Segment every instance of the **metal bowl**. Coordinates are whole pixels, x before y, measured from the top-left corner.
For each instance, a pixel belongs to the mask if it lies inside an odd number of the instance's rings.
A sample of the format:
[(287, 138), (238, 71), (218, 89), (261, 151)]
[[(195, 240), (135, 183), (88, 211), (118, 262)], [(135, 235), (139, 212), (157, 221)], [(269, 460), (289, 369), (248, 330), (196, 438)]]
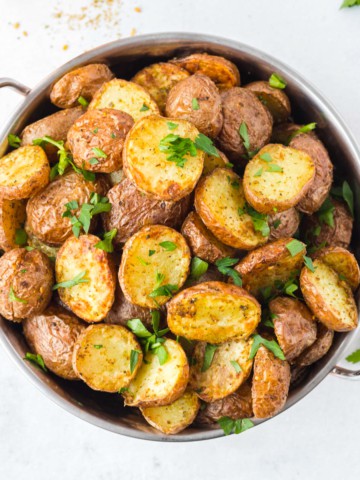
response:
[[(0, 156), (7, 148), (7, 134), (20, 132), (25, 125), (53, 112), (55, 108), (49, 103), (49, 93), (52, 84), (66, 72), (82, 65), (94, 62), (106, 62), (119, 78), (129, 78), (139, 69), (151, 63), (194, 52), (206, 52), (223, 56), (233, 61), (239, 67), (243, 84), (256, 79), (267, 79), (275, 70), (288, 80), (287, 92), (291, 100), (295, 120), (299, 123), (318, 122), (317, 132), (329, 151), (336, 167), (335, 176), (344, 174), (354, 189), (356, 201), (360, 203), (360, 151), (353, 138), (334, 108), (306, 81), (298, 74), (280, 62), (262, 52), (238, 42), (206, 35), (164, 33), (166, 34), (148, 35), (116, 41), (94, 49), (70, 61), (51, 74), (32, 90), (12, 79), (0, 79), (0, 87), (10, 86), (27, 97), (12, 117), (0, 138)], [(53, 375), (41, 372), (22, 360), (27, 347), (19, 325), (0, 319), (0, 339), (4, 349), (29, 379), (47, 396), (64, 409), (88, 422), (113, 432), (137, 438), (160, 441), (187, 441), (211, 439), (223, 436), (222, 430), (215, 427), (191, 427), (175, 436), (167, 436), (150, 427), (134, 409), (124, 409), (120, 395), (91, 391), (83, 382), (69, 382)], [(333, 345), (328, 354), (311, 368), (306, 378), (291, 391), (286, 405), (287, 409), (304, 397), (331, 372), (348, 377), (360, 377), (360, 371), (354, 372), (336, 366), (346, 347), (357, 332), (353, 331), (346, 334), (337, 334)], [(354, 232), (354, 248), (358, 258), (360, 253), (359, 230)], [(356, 212), (360, 211), (357, 203)]]

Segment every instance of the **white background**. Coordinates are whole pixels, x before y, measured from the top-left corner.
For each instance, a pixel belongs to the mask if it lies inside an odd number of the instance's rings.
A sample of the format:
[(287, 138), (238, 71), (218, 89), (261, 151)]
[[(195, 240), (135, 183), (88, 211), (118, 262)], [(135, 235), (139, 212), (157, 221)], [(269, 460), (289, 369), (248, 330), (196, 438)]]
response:
[[(100, 480), (127, 479), (230, 479), (334, 479), (359, 478), (360, 470), (359, 440), (360, 436), (360, 383), (344, 381), (330, 376), (319, 387), (293, 408), (271, 421), (242, 435), (206, 442), (187, 444), (157, 444), (126, 438), (98, 429), (75, 418), (48, 401), (26, 381), (6, 356), (0, 350), (0, 478), (6, 480), (20, 479), (37, 480), (53, 479)], [(134, 27), (138, 34), (165, 31), (185, 31), (209, 33), (236, 39), (270, 53), (300, 72), (321, 90), (334, 103), (360, 143), (360, 7), (339, 11), (340, 0), (164, 0), (114, 1), (110, 26), (101, 21), (92, 27), (76, 20), (66, 21), (66, 12), (79, 13), (81, 6), (90, 4), (91, 0), (56, 2), (48, 0), (0, 0), (0, 76), (11, 76), (32, 87), (57, 66), (88, 49), (129, 34)], [(21, 98), (8, 90), (0, 92), (0, 128)], [(62, 18), (54, 18), (53, 14), (60, 2), (65, 13)], [(142, 7), (141, 14), (134, 11), (136, 6)], [(360, 339), (350, 349), (360, 346)], [(17, 21), (21, 27), (13, 28)]]

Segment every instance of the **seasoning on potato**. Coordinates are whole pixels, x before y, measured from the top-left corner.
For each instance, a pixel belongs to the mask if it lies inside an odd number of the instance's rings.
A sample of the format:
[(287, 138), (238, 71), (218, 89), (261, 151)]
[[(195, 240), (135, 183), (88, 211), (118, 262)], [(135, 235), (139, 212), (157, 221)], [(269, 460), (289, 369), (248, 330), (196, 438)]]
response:
[(26, 203), (22, 200), (9, 200), (0, 198), (0, 248), (5, 251), (7, 251), (20, 246), (27, 242), (25, 237), (25, 243), (19, 236), (23, 232), (22, 228), (26, 217)]

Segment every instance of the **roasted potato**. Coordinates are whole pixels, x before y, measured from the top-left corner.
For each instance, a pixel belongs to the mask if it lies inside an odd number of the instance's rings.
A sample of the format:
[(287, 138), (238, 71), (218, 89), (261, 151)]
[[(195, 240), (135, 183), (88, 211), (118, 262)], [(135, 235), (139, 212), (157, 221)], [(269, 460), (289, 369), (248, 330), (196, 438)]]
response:
[(243, 289), (237, 286), (214, 281), (212, 282), (205, 282), (183, 290), (174, 297), (167, 305), (168, 314), (167, 318), (168, 326), (173, 333), (191, 340), (197, 340), (214, 344), (222, 343), (235, 338), (246, 338), (253, 333), (260, 320), (260, 306), (256, 300)]
[(123, 169), (122, 168), (118, 170), (110, 173), (107, 176), (108, 179), (111, 187), (121, 182), (124, 177)]
[[(271, 143), (282, 144), (288, 146), (290, 142), (293, 135), (298, 132), (301, 127), (300, 125), (292, 123), (283, 123), (274, 126), (272, 133), (271, 139)], [(309, 131), (309, 135), (313, 135), (313, 133)]]
[(160, 225), (145, 226), (130, 238), (126, 243), (124, 247), (119, 272), (119, 279), (122, 290), (128, 301), (142, 307), (155, 308), (167, 302), (170, 296), (182, 286), (188, 276), (191, 256), (189, 248), (184, 238), (176, 231), (168, 227)]
[(20, 246), (16, 242), (16, 233), (18, 229), (22, 228), (26, 216), (25, 203), (23, 200), (9, 200), (0, 198), (0, 249), (7, 251)]
[(297, 205), (307, 192), (311, 186), (315, 175), (315, 167), (311, 157), (304, 152), (278, 144), (270, 144), (260, 150), (257, 154), (246, 166), (243, 179), (244, 191), (246, 199), (251, 206), (259, 212), (268, 214), (276, 212), (281, 212)]
[(300, 287), (305, 300), (310, 309), (317, 318), (321, 322), (329, 329), (340, 332), (353, 330), (358, 325), (358, 314), (356, 304), (351, 289), (346, 281), (342, 280), (336, 272), (322, 260), (316, 259), (313, 263), (315, 270), (314, 272), (306, 267), (302, 269), (300, 277)]
[(7, 319), (12, 321), (19, 322), (24, 318), (28, 318), (43, 312), (49, 303), (52, 295), (53, 277), (53, 272), (51, 263), (47, 256), (41, 252), (37, 250), (28, 251), (23, 248), (16, 248), (5, 253), (0, 259), (0, 314)]
[(25, 199), (30, 197), (48, 184), (50, 179), (50, 168), (48, 160), (44, 151), (41, 147), (32, 145), (20, 147), (4, 156), (0, 159), (0, 197), (11, 200)]
[(166, 102), (169, 91), (180, 81), (188, 78), (190, 73), (175, 64), (162, 62), (154, 64), (148, 66), (136, 73), (131, 81), (141, 86), (148, 91), (157, 104), (161, 112), (164, 113), (165, 111)]
[(217, 149), (218, 157), (206, 153), (204, 159), (204, 166), (202, 174), (203, 176), (207, 175), (217, 168), (220, 167), (226, 167), (231, 169), (232, 165), (227, 158), (224, 153)]
[(166, 434), (176, 434), (183, 430), (193, 422), (200, 408), (200, 402), (196, 394), (191, 391), (185, 391), (185, 393), (174, 402), (169, 405), (153, 407), (140, 407), (140, 410), (146, 421), (155, 428)]
[(187, 280), (184, 286), (184, 287), (189, 288), (187, 287), (193, 286), (206, 282), (213, 282), (213, 281), (226, 283), (227, 281), (227, 277), (221, 273), (219, 271), (215, 266), (211, 265), (209, 265), (207, 270), (204, 274), (199, 277), (194, 278), (190, 275)]
[(291, 366), (290, 391), (297, 388), (298, 387), (304, 382), (306, 378), (309, 373), (309, 369), (306, 367), (300, 367), (295, 364)]
[(199, 342), (195, 347), (192, 357), (192, 362), (190, 368), (190, 372), (189, 387), (203, 400), (207, 402), (212, 402), (225, 397), (233, 393), (246, 381), (250, 374), (253, 362), (249, 357), (252, 343), (252, 339), (232, 339), (217, 346), (210, 366), (205, 364), (206, 359), (205, 355), (207, 347), (206, 342)]
[(51, 260), (55, 260), (56, 257), (59, 249), (59, 247), (54, 247), (47, 244), (38, 239), (29, 228), (27, 224), (25, 224), (25, 229), (27, 236), (27, 240), (28, 246), (33, 247), (31, 248), (37, 249), (46, 254)]
[(236, 265), (235, 269), (241, 276), (243, 283), (243, 287), (253, 295), (258, 297), (264, 288), (270, 288), (275, 291), (277, 282), (284, 283), (290, 279), (302, 266), (303, 262), (303, 257), (306, 253), (306, 247), (303, 243), (303, 249), (293, 256), (290, 252), (287, 247), (294, 239), (290, 238), (285, 238), (272, 242), (249, 253)]
[[(133, 334), (123, 326), (98, 324), (89, 326), (83, 331), (77, 339), (73, 351), (72, 363), (75, 372), (91, 389), (114, 393), (118, 392), (122, 388), (126, 388), (135, 376), (141, 367), (143, 356), (140, 345)], [(134, 364), (132, 358), (134, 352), (136, 352)]]
[(311, 365), (321, 359), (329, 350), (333, 342), (334, 335), (334, 331), (327, 329), (324, 324), (318, 323), (317, 326), (317, 337), (315, 342), (309, 347), (297, 358), (295, 362), (297, 366), (301, 367), (305, 367)]
[[(21, 139), (21, 146), (29, 145), (33, 145), (33, 140), (48, 136), (57, 141), (62, 141), (65, 143), (69, 129), (73, 124), (84, 112), (83, 107), (79, 106), (77, 107), (71, 108), (58, 111), (33, 123), (26, 126), (20, 135)], [(58, 149), (50, 143), (44, 142), (43, 148), (47, 156), (48, 160), (52, 163), (56, 163), (58, 160)]]
[(78, 167), (89, 171), (109, 173), (119, 170), (122, 166), (122, 153), (126, 135), (134, 124), (132, 117), (126, 113), (118, 110), (107, 108), (102, 109), (89, 110), (80, 117), (75, 122), (68, 131), (67, 140), (69, 148), (73, 156), (74, 162)]
[(63, 76), (54, 84), (50, 93), (50, 98), (51, 102), (60, 108), (68, 108), (78, 106), (78, 101), (79, 97), (83, 97), (86, 101), (90, 101), (93, 97), (96, 91), (106, 82), (107, 82), (113, 78), (113, 74), (107, 66), (103, 64), (90, 64), (69, 72)]
[[(217, 139), (220, 148), (231, 160), (241, 164), (241, 157), (246, 159), (249, 151), (253, 152), (263, 147), (269, 142), (272, 129), (272, 118), (269, 112), (263, 104), (258, 99), (254, 93), (243, 88), (234, 88), (227, 91), (222, 94), (223, 119), (223, 127)], [(244, 141), (239, 132), (242, 124), (246, 125), (250, 145), (246, 150)]]
[[(177, 201), (191, 193), (202, 173), (204, 161), (204, 152), (198, 149), (193, 157), (188, 153), (181, 158), (185, 159), (178, 165), (176, 161), (168, 160), (169, 154), (162, 149), (168, 147), (166, 139), (170, 135), (177, 135), (183, 138), (190, 138), (193, 142), (199, 133), (195, 126), (184, 120), (176, 119), (172, 122), (166, 118), (155, 116), (150, 116), (137, 122), (131, 130), (126, 139), (123, 156), (124, 175), (134, 182), (138, 189), (161, 200)], [(169, 125), (176, 122), (177, 127), (170, 130)]]
[(256, 231), (251, 216), (246, 213), (244, 209), (246, 203), (244, 193), (242, 181), (239, 176), (230, 170), (225, 168), (217, 168), (210, 174), (202, 179), (197, 186), (195, 193), (195, 208), (201, 219), (209, 230), (223, 243), (232, 247), (245, 250), (249, 250), (266, 243), (268, 237), (263, 235), (260, 231)]
[(108, 253), (94, 246), (101, 241), (99, 238), (93, 235), (81, 235), (79, 238), (73, 237), (68, 238), (60, 249), (57, 255), (55, 267), (56, 275), (56, 280), (58, 284), (74, 281), (74, 285), (66, 286), (58, 286), (58, 290), (60, 298), (78, 317), (88, 322), (98, 322), (104, 319), (110, 310), (114, 301), (115, 289), (115, 276), (114, 267)]
[(100, 179), (95, 182), (87, 181), (80, 175), (73, 171), (69, 171), (62, 176), (58, 176), (45, 188), (32, 197), (28, 202), (26, 207), (27, 219), (27, 230), (30, 230), (40, 241), (44, 242), (50, 246), (58, 247), (68, 238), (72, 235), (72, 225), (70, 219), (62, 216), (66, 209), (64, 205), (73, 200), (78, 201), (79, 209), (73, 211), (74, 215), (79, 213), (82, 204), (89, 203), (91, 193), (95, 192), (100, 194), (104, 194), (104, 185)]
[(215, 84), (209, 77), (199, 74), (195, 74), (177, 83), (170, 91), (167, 98), (166, 107), (166, 116), (186, 120), (194, 124), (199, 131), (210, 138), (215, 138), (219, 133), (223, 124), (223, 119), (221, 99), (218, 89)]
[(278, 297), (269, 302), (269, 308), (273, 317), (274, 331), (278, 342), (288, 362), (292, 363), (305, 349), (309, 347), (315, 342), (317, 333), (316, 321), (314, 317), (307, 307), (300, 301), (296, 299), (287, 297)]
[(342, 247), (333, 246), (331, 247), (326, 247), (319, 250), (313, 255), (313, 258), (318, 258), (330, 267), (339, 275), (341, 279), (347, 282), (353, 290), (357, 289), (360, 283), (360, 271), (358, 263), (354, 255)]
[(243, 87), (253, 92), (258, 98), (268, 109), (273, 117), (274, 123), (281, 123), (287, 120), (291, 113), (291, 105), (288, 97), (284, 91), (280, 89), (271, 87), (268, 81), (256, 81), (249, 84)]
[(236, 250), (220, 242), (204, 224), (199, 216), (196, 212), (191, 212), (187, 217), (182, 225), (181, 232), (190, 247), (193, 256), (196, 256), (210, 263), (214, 263), (220, 259), (228, 256), (232, 257), (236, 254)]
[(161, 365), (158, 358), (155, 354), (150, 352), (146, 353), (144, 360), (137, 374), (123, 394), (126, 405), (130, 406), (151, 407), (157, 407), (171, 404), (181, 397), (185, 390), (188, 382), (189, 374), (189, 367), (186, 355), (179, 343), (170, 339), (166, 339), (162, 345), (165, 347), (168, 357), (166, 362)]
[(255, 356), (254, 365), (254, 371), (252, 383), (252, 405), (255, 418), (268, 418), (277, 414), (284, 406), (287, 398), (290, 384), (290, 367), (288, 362), (275, 357), (273, 353), (264, 346), (260, 346)]
[(89, 106), (89, 109), (100, 109), (107, 108), (119, 110), (128, 114), (136, 121), (145, 116), (161, 113), (155, 101), (147, 91), (142, 87), (135, 83), (120, 79), (114, 79), (104, 84), (95, 94)]
[(281, 238), (293, 236), (297, 231), (300, 223), (300, 217), (299, 212), (293, 207), (287, 210), (269, 215), (268, 222), (270, 229), (270, 233), (269, 240), (273, 241)]
[(178, 201), (165, 201), (154, 198), (139, 191), (133, 183), (128, 178), (123, 178), (118, 184), (114, 186), (108, 191), (107, 195), (112, 206), (111, 210), (107, 213), (103, 214), (103, 222), (106, 231), (117, 228), (117, 233), (114, 239), (114, 243), (118, 245), (125, 242), (134, 234), (144, 226), (158, 224), (176, 228), (180, 226), (190, 208), (190, 197), (187, 196)]
[(79, 335), (86, 327), (75, 315), (71, 314), (59, 306), (55, 305), (49, 305), (45, 311), (23, 321), (23, 329), (26, 340), (33, 352), (42, 356), (46, 367), (51, 371), (57, 375), (68, 380), (74, 380), (78, 378), (72, 366), (72, 357), (75, 343)]
[(179, 66), (192, 74), (201, 74), (210, 78), (220, 90), (226, 90), (236, 86), (240, 85), (240, 74), (238, 69), (235, 64), (224, 58), (219, 56), (210, 55), (205, 53), (196, 53), (182, 58), (176, 58), (170, 61), (172, 63)]

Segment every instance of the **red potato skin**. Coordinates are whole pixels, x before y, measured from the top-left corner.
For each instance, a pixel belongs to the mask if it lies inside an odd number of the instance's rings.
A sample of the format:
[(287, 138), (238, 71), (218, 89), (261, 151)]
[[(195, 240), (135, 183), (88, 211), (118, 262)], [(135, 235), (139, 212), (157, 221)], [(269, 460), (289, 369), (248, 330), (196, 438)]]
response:
[(317, 325), (317, 336), (316, 341), (301, 354), (296, 360), (296, 365), (301, 368), (302, 367), (306, 367), (316, 362), (326, 355), (330, 349), (332, 345), (334, 337), (334, 331), (329, 329), (319, 322)]
[(291, 208), (282, 212), (278, 212), (270, 215), (269, 216), (268, 224), (269, 222), (270, 232), (269, 241), (273, 241), (282, 238), (287, 237), (291, 237), (295, 234), (298, 229), (300, 222), (300, 216), (298, 211), (294, 208)]

